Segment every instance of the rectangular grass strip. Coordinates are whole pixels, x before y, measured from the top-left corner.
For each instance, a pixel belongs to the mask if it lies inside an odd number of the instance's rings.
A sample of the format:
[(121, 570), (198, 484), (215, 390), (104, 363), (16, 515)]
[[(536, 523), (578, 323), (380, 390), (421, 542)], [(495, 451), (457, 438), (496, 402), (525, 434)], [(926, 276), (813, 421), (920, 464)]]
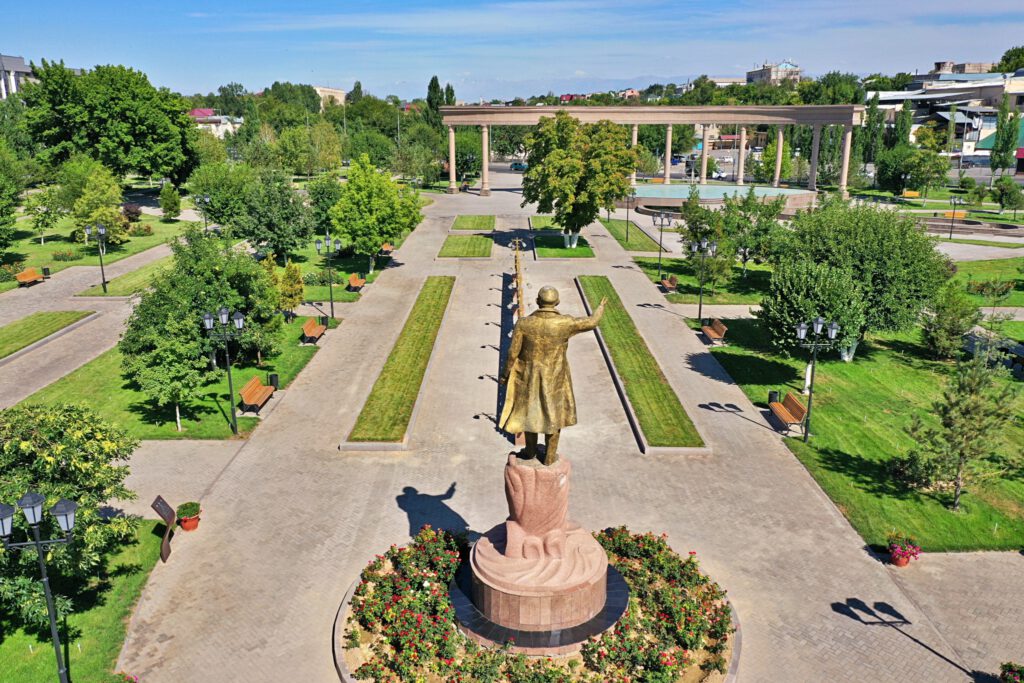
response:
[(493, 231), (495, 227), (495, 216), (491, 215), (458, 215), (452, 226), (452, 230), (487, 231)]
[(397, 442), (402, 440), (408, 428), (423, 379), (455, 281), (454, 276), (430, 276), (426, 280), (395, 344), (375, 383), (349, 436), (348, 441)]
[(538, 258), (593, 258), (595, 255), (586, 238), (581, 235), (578, 239), (577, 248), (565, 248), (563, 234), (556, 230), (543, 230), (535, 234), (534, 238), (535, 252)]
[(603, 276), (579, 276), (578, 278), (592, 310), (598, 305), (602, 297), (608, 298), (605, 314), (600, 324), (600, 330), (647, 442), (650, 446), (671, 447), (698, 447), (704, 445), (696, 429), (625, 308), (608, 278)]
[(453, 235), (447, 237), (438, 255), (443, 258), (466, 257), (485, 258), (490, 257), (493, 241), (490, 236), (476, 235)]
[(50, 312), (36, 312), (0, 328), (0, 359), (8, 356), (72, 324), (93, 313), (92, 311), (54, 311)]
[(143, 291), (149, 287), (158, 274), (170, 267), (173, 257), (169, 256), (150, 263), (138, 269), (114, 278), (107, 282), (107, 294), (103, 292), (102, 285), (96, 285), (76, 295), (77, 296), (128, 296)]
[(616, 241), (627, 251), (656, 252), (660, 250), (658, 243), (633, 223), (628, 226), (628, 241), (627, 237), (627, 221), (620, 219), (600, 219), (601, 224), (605, 227)]

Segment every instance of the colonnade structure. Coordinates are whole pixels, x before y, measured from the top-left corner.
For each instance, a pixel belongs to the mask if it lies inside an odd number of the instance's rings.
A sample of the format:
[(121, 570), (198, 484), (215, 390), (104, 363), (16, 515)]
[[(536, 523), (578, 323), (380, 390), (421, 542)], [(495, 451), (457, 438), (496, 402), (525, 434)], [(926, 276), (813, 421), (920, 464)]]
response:
[[(820, 140), (822, 126), (843, 126), (842, 151), (839, 190), (846, 197), (853, 128), (863, 123), (864, 105), (791, 105), (785, 106), (531, 106), (505, 107), (481, 106), (441, 106), (442, 121), (448, 128), (449, 168), (449, 193), (458, 191), (455, 166), (455, 126), (479, 126), (482, 134), (482, 164), (480, 196), (489, 196), (490, 126), (535, 126), (543, 117), (553, 117), (557, 111), (565, 111), (583, 123), (594, 123), (604, 120), (631, 126), (631, 143), (637, 145), (639, 125), (665, 125), (666, 131), (664, 170), (664, 184), (670, 184), (672, 132), (673, 124), (702, 126), (703, 134), (699, 184), (706, 184), (710, 142), (709, 125), (737, 126), (739, 130), (739, 150), (736, 162), (736, 185), (744, 185), (747, 136), (747, 126), (774, 126), (776, 131), (776, 153), (772, 186), (779, 187), (783, 158), (783, 128), (788, 125), (810, 125), (813, 131), (808, 190), (816, 191)], [(634, 171), (630, 181), (636, 185), (636, 175)]]

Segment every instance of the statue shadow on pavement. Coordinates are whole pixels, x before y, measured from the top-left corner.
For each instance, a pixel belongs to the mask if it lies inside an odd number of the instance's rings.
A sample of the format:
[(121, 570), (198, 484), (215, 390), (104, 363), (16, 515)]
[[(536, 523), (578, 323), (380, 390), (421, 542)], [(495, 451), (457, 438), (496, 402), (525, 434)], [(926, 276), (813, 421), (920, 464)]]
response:
[(453, 498), (456, 491), (456, 482), (452, 482), (446, 491), (440, 494), (423, 493), (411, 486), (406, 486), (396, 498), (396, 504), (408, 517), (410, 537), (415, 537), (422, 527), (429, 524), (432, 528), (446, 530), (455, 535), (466, 534), (471, 542), (481, 535), (470, 529), (467, 521), (446, 503)]

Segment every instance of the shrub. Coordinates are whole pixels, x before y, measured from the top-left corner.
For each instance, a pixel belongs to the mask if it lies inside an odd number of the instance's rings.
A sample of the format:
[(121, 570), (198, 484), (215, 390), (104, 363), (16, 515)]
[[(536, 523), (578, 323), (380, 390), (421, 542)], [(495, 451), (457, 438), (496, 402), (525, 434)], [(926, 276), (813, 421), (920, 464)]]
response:
[(961, 349), (963, 336), (980, 321), (981, 315), (978, 308), (957, 284), (950, 282), (940, 289), (929, 309), (925, 311), (922, 326), (922, 340), (936, 359), (953, 359)]
[(127, 234), (132, 237), (153, 235), (153, 229), (151, 225), (147, 223), (140, 223), (131, 223), (127, 230)]
[(56, 251), (52, 252), (51, 256), (54, 261), (63, 262), (73, 261), (81, 259), (83, 256), (80, 250), (76, 249), (68, 249), (66, 250)]
[(134, 203), (127, 203), (122, 206), (122, 213), (127, 221), (130, 223), (135, 223), (140, 220), (143, 212), (141, 205)]
[(914, 449), (904, 454), (896, 454), (886, 465), (887, 471), (893, 479), (908, 488), (917, 489), (927, 489), (948, 478), (948, 473), (942, 463), (931, 455), (918, 449)]
[(1020, 683), (1024, 682), (1024, 665), (1019, 664), (1012, 662), (1007, 662), (1000, 665), (1000, 674), (999, 679), (1000, 683)]
[(194, 517), (200, 513), (200, 504), (197, 502), (191, 501), (182, 504), (178, 506), (176, 513), (179, 518)]
[(970, 190), (974, 189), (977, 185), (975, 178), (969, 176), (965, 176), (959, 179), (959, 187), (964, 190)]
[(173, 220), (179, 216), (181, 212), (181, 196), (171, 183), (164, 183), (159, 196), (159, 202), (163, 215), (163, 219), (167, 221)]
[(7, 282), (15, 280), (17, 274), (24, 270), (24, 261), (17, 261), (7, 264), (0, 264), (0, 282)]
[[(330, 282), (326, 269), (310, 272), (303, 275), (302, 279), (305, 285), (310, 286), (329, 286)], [(336, 276), (335, 283), (339, 282)]]

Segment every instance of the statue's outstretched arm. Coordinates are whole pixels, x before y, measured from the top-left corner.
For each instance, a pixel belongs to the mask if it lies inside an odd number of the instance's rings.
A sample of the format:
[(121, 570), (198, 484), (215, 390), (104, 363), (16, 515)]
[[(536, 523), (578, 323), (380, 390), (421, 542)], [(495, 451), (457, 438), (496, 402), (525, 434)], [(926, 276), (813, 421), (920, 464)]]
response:
[(605, 297), (600, 302), (598, 306), (590, 316), (576, 319), (577, 324), (576, 331), (580, 332), (592, 330), (596, 328), (600, 322), (604, 314), (607, 298)]

